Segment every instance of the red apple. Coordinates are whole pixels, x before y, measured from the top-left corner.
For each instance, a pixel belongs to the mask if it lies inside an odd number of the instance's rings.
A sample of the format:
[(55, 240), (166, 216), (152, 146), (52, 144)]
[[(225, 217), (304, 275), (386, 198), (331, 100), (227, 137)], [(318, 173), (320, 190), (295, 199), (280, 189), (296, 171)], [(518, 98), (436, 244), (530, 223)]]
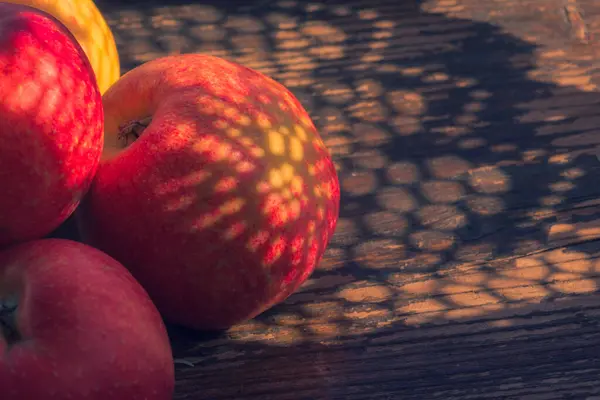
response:
[(166, 320), (200, 330), (219, 330), (253, 317), (289, 296), (311, 273), (320, 259), (336, 226), (339, 207), (339, 181), (329, 153), (305, 109), (285, 87), (255, 70), (213, 56), (189, 54), (160, 58), (146, 63), (125, 74), (103, 96), (105, 111), (105, 147), (100, 167), (79, 215), (84, 239), (122, 262), (146, 289)]
[(100, 94), (93, 71), (84, 52), (72, 35), (58, 20), (39, 10), (21, 5), (0, 3), (0, 185), (2, 192), (0, 199), (0, 246), (43, 237), (59, 226), (74, 210), (89, 187), (102, 153), (103, 131), (103, 112)]
[(174, 368), (171, 350), (166, 331), (160, 315), (144, 290), (125, 268), (109, 256), (87, 245), (63, 239), (42, 239), (11, 247), (0, 253), (0, 391), (2, 400), (65, 399), (109, 400), (172, 400), (174, 388)]

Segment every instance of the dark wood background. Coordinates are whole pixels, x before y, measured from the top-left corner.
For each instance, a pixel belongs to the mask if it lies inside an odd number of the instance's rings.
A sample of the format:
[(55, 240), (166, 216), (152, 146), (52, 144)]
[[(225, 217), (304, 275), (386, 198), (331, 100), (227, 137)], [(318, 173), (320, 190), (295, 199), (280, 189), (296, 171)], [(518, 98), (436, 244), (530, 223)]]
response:
[(600, 4), (593, 1), (550, 0), (314, 1), (98, 1), (118, 41), (123, 71), (161, 55), (201, 51), (222, 56), (269, 74), (293, 90), (313, 116), (337, 164), (343, 192), (339, 226), (326, 255), (311, 279), (282, 305), (226, 333), (211, 336), (171, 328), (175, 356), (189, 360), (195, 366), (177, 365), (177, 399), (290, 399), (598, 399), (600, 395), (600, 332), (599, 259), (600, 163), (596, 157), (600, 134), (600, 92), (598, 88), (598, 43), (593, 34), (600, 33)]

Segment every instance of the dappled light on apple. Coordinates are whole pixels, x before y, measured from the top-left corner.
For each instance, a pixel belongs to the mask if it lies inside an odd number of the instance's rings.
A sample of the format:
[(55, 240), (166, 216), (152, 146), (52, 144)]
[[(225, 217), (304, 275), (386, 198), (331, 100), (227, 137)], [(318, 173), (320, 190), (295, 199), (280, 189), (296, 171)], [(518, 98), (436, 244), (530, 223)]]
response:
[[(306, 147), (312, 145), (320, 151), (327, 151), (322, 139), (312, 133), (312, 123), (305, 119), (301, 123), (273, 125), (270, 117), (263, 113), (258, 113), (255, 119), (233, 107), (224, 105), (220, 100), (209, 101), (206, 97), (198, 100), (200, 113), (215, 117), (213, 125), (217, 132), (224, 132), (225, 136), (219, 135), (205, 136), (195, 141), (193, 145), (194, 150), (210, 157), (213, 162), (236, 163), (236, 171), (244, 173), (251, 173), (260, 165), (263, 179), (256, 184), (256, 194), (265, 197), (262, 211), (274, 227), (282, 228), (289, 223), (295, 223), (303, 214), (303, 210), (317, 202), (315, 218), (321, 222), (326, 218), (323, 206), (319, 204), (318, 198), (330, 199), (333, 195), (331, 186), (319, 184), (315, 177), (321, 172), (322, 162), (313, 158), (305, 159)], [(192, 229), (207, 228), (214, 225), (222, 216), (239, 213), (245, 205), (236, 198), (218, 209), (209, 212), (208, 216), (198, 217), (199, 222), (192, 225)], [(236, 194), (239, 190), (240, 179), (234, 176), (224, 176), (214, 186), (215, 191), (221, 193)], [(202, 185), (211, 173), (203, 170), (194, 173), (182, 181), (182, 185)], [(174, 203), (182, 207), (193, 206), (193, 201), (201, 201), (201, 198), (182, 197)], [(247, 158), (241, 160), (234, 149), (236, 144), (240, 144), (245, 148)], [(276, 107), (266, 95), (260, 95), (257, 100), (270, 107)], [(288, 110), (290, 103), (280, 102), (278, 106), (283, 107), (282, 111)], [(250, 248), (256, 248), (257, 239), (253, 238), (249, 243)], [(223, 237), (234, 238), (230, 231), (225, 231)], [(314, 244), (314, 238), (309, 235), (308, 246)], [(166, 194), (157, 187), (158, 193)], [(284, 248), (274, 244), (273, 248)], [(257, 130), (263, 133), (254, 134)]]
[[(123, 77), (103, 98), (105, 110), (111, 122), (106, 131), (110, 141), (130, 134), (136, 138), (129, 145), (121, 143), (121, 152), (103, 160), (82, 215), (84, 230), (91, 243), (127, 265), (147, 289), (168, 321), (200, 329), (221, 329), (254, 316), (287, 297), (311, 274), (319, 261), (333, 233), (339, 211), (339, 183), (328, 150), (304, 108), (286, 88), (258, 73), (222, 59), (197, 54), (163, 58), (143, 65)], [(110, 220), (130, 220), (123, 224), (145, 232), (139, 235), (128, 235)], [(123, 97), (133, 95), (150, 101), (131, 107), (123, 107)], [(127, 127), (141, 125), (147, 112), (152, 114), (143, 131), (129, 132)], [(145, 242), (156, 243), (145, 253), (129, 249), (142, 247), (140, 240), (146, 234)], [(176, 296), (166, 295), (172, 286), (181, 287)], [(166, 276), (165, 264), (178, 272), (172, 276)], [(211, 276), (222, 284), (225, 291), (212, 284)], [(167, 286), (166, 279), (175, 282)]]
[(22, 5), (2, 3), (2, 46), (11, 50), (0, 53), (3, 74), (0, 84), (0, 125), (1, 157), (0, 180), (4, 189), (0, 204), (5, 211), (0, 217), (0, 245), (6, 245), (43, 237), (55, 229), (71, 215), (89, 186), (98, 162), (101, 145), (103, 120), (99, 92), (91, 70), (88, 66), (85, 53), (77, 46), (63, 26), (46, 17), (46, 13)]
[[(310, 139), (316, 147), (326, 151), (323, 142), (317, 137), (309, 134), (311, 127), (309, 121), (299, 124), (274, 126), (265, 115), (259, 113), (255, 121), (244, 115), (238, 116), (238, 121), (242, 121), (240, 128), (230, 127), (225, 123), (216, 126), (226, 130), (229, 136), (241, 142), (250, 145), (251, 140), (244, 142), (243, 128), (253, 125), (264, 131), (263, 146), (251, 154), (258, 159), (265, 158), (265, 179), (259, 182), (256, 188), (257, 193), (265, 198), (262, 208), (262, 212), (273, 227), (282, 228), (291, 223), (295, 223), (303, 215), (303, 211), (321, 197), (332, 199), (331, 187), (316, 184), (311, 190), (306, 191), (310, 181), (314, 183), (317, 169), (322, 167), (319, 161), (314, 163), (304, 159), (306, 145)], [(294, 253), (300, 250), (305, 244), (305, 238), (299, 235), (288, 244), (283, 237), (279, 236), (271, 239), (264, 261), (265, 266), (271, 265), (279, 258), (286, 247), (291, 246)], [(314, 225), (309, 224), (308, 235), (306, 241), (309, 251), (309, 257), (314, 257), (315, 247)], [(270, 239), (265, 232), (259, 232), (256, 236), (251, 238), (247, 244), (255, 252), (261, 238), (266, 241)], [(316, 216), (317, 221), (322, 221), (326, 218), (323, 206), (317, 203)], [(265, 104), (271, 104), (264, 95), (260, 100)], [(301, 257), (297, 257), (292, 264), (301, 262)]]
[[(305, 147), (310, 139), (316, 147), (325, 150), (325, 146), (319, 138), (309, 135), (310, 125), (306, 127), (300, 124), (273, 126), (265, 115), (259, 113), (255, 120), (239, 112), (235, 107), (226, 106), (220, 101), (209, 102), (200, 100), (202, 114), (216, 116), (214, 126), (217, 131), (225, 131), (227, 139), (217, 135), (200, 138), (194, 142), (193, 149), (198, 152), (210, 156), (213, 162), (230, 162), (235, 164), (235, 170), (241, 173), (251, 173), (259, 164), (264, 170), (264, 179), (257, 183), (256, 194), (266, 197), (261, 211), (269, 218), (271, 225), (281, 227), (298, 220), (302, 215), (302, 210), (314, 200), (322, 197), (330, 199), (332, 195), (330, 187), (323, 187), (318, 184), (307, 192), (308, 182), (314, 181), (320, 162), (310, 163), (304, 159)], [(222, 217), (239, 213), (245, 205), (240, 196), (236, 197), (204, 216), (198, 218), (197, 222), (191, 225), (191, 230), (211, 228)], [(214, 191), (223, 194), (238, 193), (240, 178), (231, 175), (222, 177), (214, 186)], [(181, 181), (181, 185), (203, 185), (211, 176), (210, 170), (200, 170), (190, 174)], [(193, 206), (194, 202), (202, 199), (194, 196), (182, 196), (166, 204), (170, 211), (174, 211)], [(247, 149), (249, 158), (243, 160), (233, 151), (234, 143), (239, 143)], [(244, 134), (247, 129), (259, 129), (264, 131), (265, 138), (261, 144), (255, 137)], [(321, 221), (326, 217), (323, 207), (317, 206), (316, 218)], [(223, 236), (231, 240), (238, 236), (227, 230)], [(157, 186), (157, 194), (164, 195), (169, 193)], [(257, 240), (251, 239), (249, 246), (254, 249)], [(165, 188), (170, 191), (174, 190), (170, 182)]]

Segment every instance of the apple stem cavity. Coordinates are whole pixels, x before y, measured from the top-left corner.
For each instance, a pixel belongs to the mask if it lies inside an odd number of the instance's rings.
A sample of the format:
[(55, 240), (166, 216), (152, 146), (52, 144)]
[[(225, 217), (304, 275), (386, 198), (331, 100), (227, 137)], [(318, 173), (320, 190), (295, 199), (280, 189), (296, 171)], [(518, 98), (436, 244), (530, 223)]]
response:
[(17, 322), (16, 320), (18, 304), (15, 298), (9, 298), (7, 299), (0, 300), (0, 336), (4, 338), (4, 340), (9, 348), (21, 340), (22, 338), (17, 328)]
[(140, 137), (143, 132), (150, 124), (152, 120), (152, 117), (147, 117), (140, 120), (134, 120), (119, 126), (118, 139), (123, 148), (127, 147), (131, 143), (132, 143)]

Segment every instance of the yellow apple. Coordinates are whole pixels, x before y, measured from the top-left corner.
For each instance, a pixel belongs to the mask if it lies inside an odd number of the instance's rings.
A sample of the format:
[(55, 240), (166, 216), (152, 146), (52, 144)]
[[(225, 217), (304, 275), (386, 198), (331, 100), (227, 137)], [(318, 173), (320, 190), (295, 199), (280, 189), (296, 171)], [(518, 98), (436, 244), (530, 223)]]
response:
[(51, 14), (66, 26), (75, 37), (85, 52), (94, 70), (100, 91), (104, 93), (120, 76), (120, 66), (118, 53), (113, 35), (104, 18), (92, 0), (3, 0), (3, 2), (20, 4), (36, 8)]

